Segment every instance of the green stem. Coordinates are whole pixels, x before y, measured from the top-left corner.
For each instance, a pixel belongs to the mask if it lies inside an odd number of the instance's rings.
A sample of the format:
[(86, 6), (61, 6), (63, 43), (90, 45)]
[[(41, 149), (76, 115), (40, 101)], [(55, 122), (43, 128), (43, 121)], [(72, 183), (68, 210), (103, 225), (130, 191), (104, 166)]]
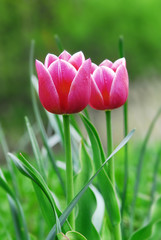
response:
[[(106, 120), (107, 136), (107, 156), (109, 156), (112, 152), (113, 148), (112, 137), (112, 132), (111, 115), (111, 111), (107, 111), (105, 112), (106, 116)], [(114, 160), (112, 157), (109, 161), (108, 166), (108, 175), (113, 185), (113, 186), (115, 190), (115, 177), (114, 164)], [(112, 231), (114, 239), (115, 240), (121, 240), (122, 238), (121, 228), (120, 224), (118, 224), (112, 227)]]
[[(126, 146), (124, 148), (124, 183), (122, 196), (121, 209), (121, 216), (123, 217), (124, 210), (125, 206), (127, 192), (128, 180), (128, 171), (129, 173), (128, 164), (128, 144), (126, 144)], [(127, 100), (123, 107), (124, 115), (124, 137), (127, 136), (128, 132), (128, 103)], [(123, 58), (125, 56), (124, 51), (124, 41), (123, 36), (120, 36), (119, 39), (119, 52), (120, 58)]]
[[(105, 111), (106, 117), (106, 121), (107, 137), (107, 156), (109, 156), (112, 152), (112, 133), (111, 118), (111, 111)], [(111, 181), (113, 185), (114, 187), (115, 185), (115, 181), (114, 166), (114, 162), (112, 157), (109, 161), (108, 166), (108, 174)]]
[[(125, 209), (126, 196), (127, 192), (128, 180), (128, 171), (129, 173), (128, 166), (128, 145), (127, 143), (124, 149), (125, 153), (124, 151), (124, 183), (122, 197), (121, 214), (123, 217), (124, 207)], [(124, 138), (128, 133), (128, 103), (127, 101), (124, 105)]]
[[(69, 115), (63, 115), (64, 134), (65, 145), (65, 149), (66, 167), (66, 195), (67, 205), (71, 202), (74, 197), (73, 177), (73, 167), (72, 162), (71, 145), (70, 130), (70, 126)], [(74, 216), (74, 211), (72, 211), (69, 217), (69, 222), (71, 225), (74, 230), (75, 225)]]
[(119, 224), (113, 227), (113, 234), (114, 240), (122, 240), (122, 237), (120, 224)]

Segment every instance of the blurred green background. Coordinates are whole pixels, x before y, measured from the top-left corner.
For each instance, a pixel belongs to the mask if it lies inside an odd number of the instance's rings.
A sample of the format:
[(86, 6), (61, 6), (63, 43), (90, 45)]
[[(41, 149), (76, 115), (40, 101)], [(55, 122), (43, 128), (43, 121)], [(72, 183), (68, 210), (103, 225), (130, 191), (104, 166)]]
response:
[(65, 48), (71, 53), (82, 50), (87, 58), (91, 57), (92, 61), (98, 64), (106, 58), (113, 61), (119, 57), (118, 50), (118, 39), (120, 35), (124, 35), (125, 49), (128, 70), (131, 82), (141, 77), (148, 77), (152, 75), (159, 75), (161, 71), (161, 1), (157, 0), (137, 0), (133, 1), (129, 0), (115, 0), (111, 1), (99, 0), (18, 0), (0, 0), (0, 120), (7, 135), (11, 135), (8, 140), (14, 144), (25, 128), (24, 119), (24, 114), (32, 118), (32, 108), (30, 96), (29, 73), (29, 54), (31, 39), (35, 39), (35, 57), (43, 62), (45, 57), (48, 52), (59, 54), (53, 35), (58, 34), (62, 41)]

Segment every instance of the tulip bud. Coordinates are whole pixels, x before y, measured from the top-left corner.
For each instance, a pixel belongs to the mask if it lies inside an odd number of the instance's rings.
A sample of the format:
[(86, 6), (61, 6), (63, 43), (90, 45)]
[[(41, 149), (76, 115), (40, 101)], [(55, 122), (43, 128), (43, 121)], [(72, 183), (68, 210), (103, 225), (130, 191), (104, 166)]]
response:
[(91, 79), (90, 75), (91, 69), (91, 60), (89, 59), (85, 61), (85, 58), (82, 52), (78, 52), (71, 56), (67, 51), (63, 51), (58, 57), (55, 55), (49, 53), (46, 57), (44, 65), (40, 61), (36, 60), (36, 68), (38, 76), (39, 84), (39, 97), (42, 104), (44, 108), (48, 111), (52, 113), (59, 114), (67, 114), (76, 113), (82, 111), (88, 104), (90, 99), (91, 91)]

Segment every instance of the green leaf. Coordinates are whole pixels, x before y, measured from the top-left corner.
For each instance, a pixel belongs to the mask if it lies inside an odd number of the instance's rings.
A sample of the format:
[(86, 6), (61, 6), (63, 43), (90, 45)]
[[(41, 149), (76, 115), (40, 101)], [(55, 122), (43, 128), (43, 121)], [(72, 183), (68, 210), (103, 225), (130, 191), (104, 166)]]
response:
[[(96, 208), (96, 199), (94, 194), (92, 190), (89, 188), (79, 201), (78, 204), (78, 212), (76, 220), (76, 229), (84, 235), (88, 239), (99, 239), (99, 235), (94, 226), (92, 222), (92, 217)], [(92, 175), (93, 171), (93, 166), (92, 161), (89, 155), (86, 150), (84, 143), (81, 140), (80, 157), (80, 162), (81, 168), (77, 175), (75, 177), (74, 182), (75, 188), (75, 192), (78, 193)]]
[(87, 108), (87, 106), (83, 111), (84, 114), (88, 120), (90, 120), (90, 116)]
[(34, 189), (35, 192), (41, 209), (43, 215), (45, 220), (48, 225), (49, 229), (55, 224), (55, 220), (52, 207), (50, 203), (46, 197), (43, 193), (39, 186), (33, 182), (32, 182)]
[[(161, 224), (161, 197), (159, 198), (158, 198), (156, 202), (153, 204), (152, 209), (152, 214), (151, 221), (145, 226), (139, 229), (135, 232), (133, 234), (130, 238), (130, 240), (144, 240), (149, 239), (153, 240), (155, 239), (157, 240), (160, 239), (161, 235), (161, 234), (160, 234), (158, 239), (156, 239), (156, 236), (158, 236), (158, 226), (160, 226)], [(155, 236), (155, 238), (152, 237)]]
[(83, 138), (84, 138), (79, 126), (75, 118), (75, 116), (76, 115), (72, 114), (70, 116), (70, 122), (73, 127), (82, 139)]
[(15, 191), (17, 197), (19, 197), (18, 188), (17, 182), (14, 170), (14, 167), (7, 154), (9, 152), (7, 143), (5, 137), (1, 124), (0, 125), (0, 141), (2, 145), (2, 149), (4, 153), (8, 167), (9, 172), (11, 179), (14, 190), (14, 193)]
[[(97, 171), (90, 179), (81, 190), (75, 197), (67, 207), (63, 213), (59, 218), (61, 226), (62, 226), (71, 212), (72, 210), (75, 206), (86, 191), (87, 190), (89, 186), (93, 181), (96, 177), (101, 171), (111, 157), (112, 157), (128, 142), (134, 133), (135, 130), (132, 130), (122, 141), (115, 149), (102, 165)], [(56, 235), (56, 226), (54, 225), (46, 239), (47, 240), (53, 240), (53, 239)]]
[(161, 235), (160, 231), (161, 227), (161, 221), (159, 221), (155, 223), (153, 227), (153, 233), (152, 237), (149, 238), (149, 240), (157, 240), (161, 239)]
[(148, 221), (149, 221), (151, 213), (151, 207), (153, 206), (156, 189), (157, 182), (157, 178), (158, 174), (159, 166), (161, 158), (161, 150), (159, 146), (159, 150), (156, 157), (154, 164), (153, 177), (151, 191), (150, 197), (151, 197), (150, 201), (150, 205), (147, 217)]
[(43, 176), (44, 180), (46, 179), (44, 168), (41, 155), (37, 140), (36, 139), (35, 135), (30, 123), (28, 118), (26, 116), (25, 119), (27, 128), (31, 143), (35, 157), (38, 169), (42, 176)]
[(88, 239), (95, 239), (99, 240), (100, 238), (100, 237), (92, 221), (92, 217), (97, 206), (96, 199), (96, 198), (93, 192), (89, 187), (78, 203), (78, 214), (76, 220), (76, 229), (80, 232)]
[[(82, 114), (80, 112), (80, 116), (84, 124), (89, 135), (90, 140), (91, 142), (91, 146), (92, 144), (93, 143), (96, 147), (98, 144), (99, 151), (101, 156), (101, 160), (100, 158), (95, 162), (94, 162), (96, 169), (100, 167), (101, 164), (105, 161), (106, 157), (106, 155), (105, 155), (101, 141), (99, 137), (99, 135), (96, 129), (93, 124), (89, 121), (89, 119)], [(92, 151), (93, 149), (94, 151), (94, 147), (92, 145)], [(95, 152), (96, 154), (96, 151)]]
[(0, 184), (1, 186), (7, 193), (8, 194), (14, 199), (15, 199), (15, 196), (11, 190), (8, 184), (5, 179), (1, 169), (0, 170)]
[[(13, 154), (9, 153), (10, 158), (12, 159), (15, 164), (22, 174), (23, 174), (29, 178), (37, 184), (42, 191), (43, 191), (51, 205), (53, 212), (54, 222), (56, 222), (57, 227), (57, 231), (60, 232), (61, 230), (60, 224), (59, 221), (57, 214), (58, 209), (57, 209), (54, 198), (53, 197), (51, 192), (46, 184), (44, 180), (37, 170), (21, 155), (21, 161), (15, 156)], [(41, 198), (37, 198), (39, 199), (40, 202), (41, 200)], [(38, 191), (37, 187), (36, 190), (37, 191)]]
[(103, 220), (103, 222), (102, 227), (100, 235), (101, 235), (101, 240), (107, 240), (107, 235), (108, 237), (108, 239), (110, 240), (113, 238), (111, 237), (112, 231), (110, 231), (109, 226), (108, 218), (109, 219), (106, 212)]
[(131, 211), (130, 228), (130, 232), (132, 233), (135, 210), (136, 201), (138, 193), (140, 181), (142, 170), (143, 162), (147, 145), (149, 139), (151, 135), (153, 129), (157, 120), (161, 113), (161, 107), (157, 112), (155, 116), (150, 125), (144, 140), (141, 148), (140, 155), (138, 161), (136, 172), (135, 182), (134, 189), (134, 193), (131, 207)]
[(6, 191), (9, 203), (11, 210), (14, 226), (16, 235), (16, 239), (21, 240), (21, 239), (28, 240), (30, 239), (28, 233), (27, 227), (23, 212), (21, 205), (18, 200), (17, 198), (10, 188), (0, 168), (0, 186)]
[(76, 176), (75, 174), (74, 183), (75, 187), (75, 191), (77, 194), (80, 190), (89, 179), (92, 176), (94, 169), (93, 163), (91, 158), (88, 153), (82, 139), (81, 143), (79, 157), (80, 155), (80, 169)]
[(151, 235), (152, 237), (152, 225), (150, 224), (140, 229), (134, 233), (130, 239), (131, 240), (145, 240), (150, 238)]
[(45, 112), (49, 120), (51, 126), (55, 133), (56, 133), (60, 136), (61, 140), (61, 144), (64, 145), (64, 135), (63, 128), (63, 124), (61, 120), (61, 116), (60, 116), (56, 114), (52, 114), (48, 112), (45, 110)]
[[(98, 179), (98, 186), (103, 197), (106, 205), (106, 208), (108, 212), (111, 222), (111, 223), (113, 226), (119, 224), (121, 220), (120, 217), (120, 212), (119, 208), (116, 194), (112, 184), (106, 172), (103, 170), (99, 175), (97, 179)], [(85, 126), (89, 136), (92, 148), (93, 154), (93, 158), (96, 171), (101, 165), (103, 161), (104, 163), (105, 156), (101, 142), (99, 138), (99, 136), (95, 128), (92, 124), (85, 116), (81, 114), (81, 118)]]

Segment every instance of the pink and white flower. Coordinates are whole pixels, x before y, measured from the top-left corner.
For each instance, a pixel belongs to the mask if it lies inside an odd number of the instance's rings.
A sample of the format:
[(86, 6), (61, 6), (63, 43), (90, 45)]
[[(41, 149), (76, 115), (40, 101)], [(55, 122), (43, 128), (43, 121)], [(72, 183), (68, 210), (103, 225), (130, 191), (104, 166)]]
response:
[(38, 76), (39, 84), (39, 97), (42, 104), (44, 108), (48, 111), (52, 113), (59, 114), (67, 114), (76, 113), (82, 111), (89, 103), (90, 98), (91, 94), (91, 79), (90, 75), (91, 71), (91, 60), (89, 59), (85, 60), (85, 58), (82, 52), (78, 52), (71, 56), (67, 51), (63, 51), (58, 57), (53, 54), (48, 54), (45, 59), (45, 63), (44, 64), (37, 60), (36, 61), (36, 68)]

